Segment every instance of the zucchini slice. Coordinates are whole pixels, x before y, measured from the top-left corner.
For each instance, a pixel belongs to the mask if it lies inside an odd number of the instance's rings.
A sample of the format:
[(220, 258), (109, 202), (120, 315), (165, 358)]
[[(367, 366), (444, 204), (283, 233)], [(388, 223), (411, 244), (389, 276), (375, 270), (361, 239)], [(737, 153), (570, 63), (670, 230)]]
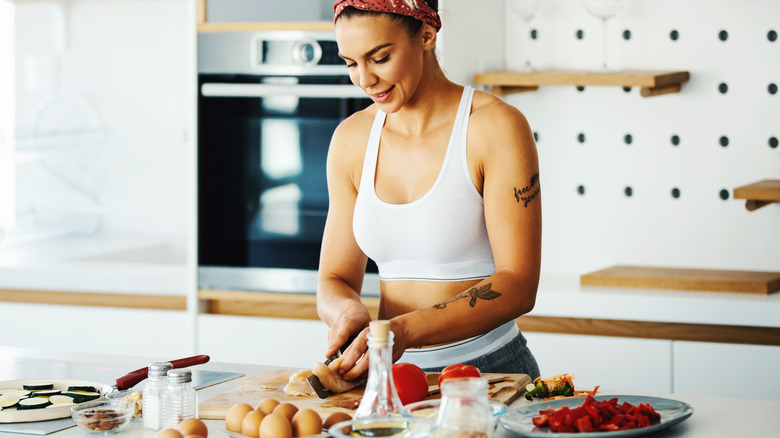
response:
[(43, 382), (35, 382), (37, 383), (33, 383), (23, 384), (23, 389), (25, 390), (29, 390), (33, 391), (38, 390), (49, 390), (53, 389), (53, 383)]
[(50, 405), (48, 398), (27, 398), (29, 399), (24, 399), (19, 402), (18, 407), (19, 410), (32, 409), (36, 409), (43, 408)]
[(49, 396), (49, 400), (53, 405), (60, 404), (68, 404), (75, 403), (73, 397), (65, 396), (67, 395), (54, 395), (50, 397)]
[(28, 390), (24, 390), (16, 389), (3, 393), (4, 396), (12, 396), (20, 398), (20, 399), (28, 397), (31, 393), (32, 392)]
[(30, 397), (50, 397), (52, 396), (61, 394), (61, 390), (52, 389), (50, 390), (35, 390), (31, 392)]
[(94, 400), (100, 397), (101, 395), (100, 393), (96, 392), (83, 391), (79, 390), (72, 391), (67, 391), (64, 395), (72, 398), (74, 403), (82, 403), (88, 401)]
[(20, 399), (21, 398), (10, 395), (4, 395), (0, 396), (0, 409), (7, 409), (15, 406), (19, 403)]
[(72, 386), (68, 386), (67, 391), (67, 392), (76, 391), (94, 392), (98, 392), (97, 388), (93, 386), (81, 386), (76, 385)]

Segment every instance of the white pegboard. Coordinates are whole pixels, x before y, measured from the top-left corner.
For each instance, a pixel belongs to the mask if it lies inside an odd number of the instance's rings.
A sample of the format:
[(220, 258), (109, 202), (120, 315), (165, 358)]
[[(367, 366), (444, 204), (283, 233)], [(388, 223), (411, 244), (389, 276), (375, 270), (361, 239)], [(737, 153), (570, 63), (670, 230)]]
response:
[[(769, 83), (780, 85), (780, 41), (769, 41), (768, 31), (780, 32), (780, 2), (769, 0), (716, 0), (705, 2), (690, 0), (626, 0), (624, 9), (608, 23), (608, 64), (615, 69), (686, 70), (692, 75), (680, 93), (642, 99), (636, 87), (627, 92), (620, 87), (587, 87), (580, 92), (573, 86), (544, 86), (535, 92), (512, 95), (505, 99), (523, 111), (537, 135), (543, 190), (543, 271), (583, 273), (615, 264), (780, 271), (780, 202), (749, 213), (741, 200), (733, 199), (733, 188), (764, 179), (780, 179), (780, 148), (769, 147), (770, 137), (780, 138), (780, 94), (769, 94)], [(602, 23), (585, 11), (582, 0), (544, 0), (530, 27), (538, 32), (529, 52), (536, 68), (598, 69), (602, 63)], [(530, 28), (506, 5), (505, 67), (519, 69), (525, 60), (522, 40)], [(717, 89), (722, 82), (729, 86), (725, 95)], [(723, 135), (730, 140), (726, 148), (718, 143)], [(725, 189), (730, 197), (724, 201), (718, 194)], [(623, 193), (628, 185), (634, 192), (630, 198)], [(675, 134), (681, 141), (675, 147), (670, 140)], [(630, 146), (623, 141), (626, 134), (633, 136)], [(725, 30), (729, 37), (723, 42), (718, 34)], [(675, 41), (669, 37), (674, 29), (680, 37)], [(673, 187), (681, 192), (677, 199), (671, 195)], [(577, 194), (580, 184), (586, 189), (584, 195)], [(585, 143), (578, 142), (579, 133), (585, 134)], [(577, 30), (583, 30), (584, 38), (576, 38)]]

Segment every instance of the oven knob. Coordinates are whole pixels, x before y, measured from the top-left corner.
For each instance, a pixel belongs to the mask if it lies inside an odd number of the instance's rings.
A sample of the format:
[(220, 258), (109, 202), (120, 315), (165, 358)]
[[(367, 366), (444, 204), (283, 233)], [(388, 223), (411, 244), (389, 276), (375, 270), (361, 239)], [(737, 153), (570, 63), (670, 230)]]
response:
[(317, 64), (320, 60), (322, 56), (322, 50), (320, 44), (315, 40), (308, 39), (295, 42), (293, 49), (292, 56), (295, 63), (305, 66), (312, 66)]

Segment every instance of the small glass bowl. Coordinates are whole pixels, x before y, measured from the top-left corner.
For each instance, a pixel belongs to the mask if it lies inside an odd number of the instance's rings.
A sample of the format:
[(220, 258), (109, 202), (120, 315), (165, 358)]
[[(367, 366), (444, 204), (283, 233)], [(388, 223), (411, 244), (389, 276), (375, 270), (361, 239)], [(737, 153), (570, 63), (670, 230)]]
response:
[[(438, 414), (438, 409), (441, 403), (441, 399), (435, 399), (431, 400), (425, 400), (409, 404), (402, 407), (401, 412), (404, 415), (425, 418), (435, 420)], [(493, 419), (496, 420), (501, 415), (507, 412), (507, 406), (500, 402), (493, 400), (488, 400)]]
[(335, 438), (378, 437), (411, 438), (421, 438), (433, 436), (435, 429), (435, 422), (429, 419), (417, 417), (403, 416), (378, 416), (374, 417), (366, 417), (338, 423), (332, 426), (327, 432)]
[(99, 399), (75, 405), (71, 409), (71, 415), (77, 425), (86, 431), (91, 434), (106, 435), (117, 433), (126, 427), (132, 418), (135, 410), (134, 404), (118, 400), (113, 400)]

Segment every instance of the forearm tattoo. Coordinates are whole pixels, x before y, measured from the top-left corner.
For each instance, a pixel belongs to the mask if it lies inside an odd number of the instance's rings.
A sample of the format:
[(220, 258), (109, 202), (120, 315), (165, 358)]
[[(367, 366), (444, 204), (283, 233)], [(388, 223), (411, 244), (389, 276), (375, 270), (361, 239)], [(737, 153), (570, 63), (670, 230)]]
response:
[(519, 189), (516, 187), (514, 187), (514, 195), (516, 199), (517, 203), (523, 202), (523, 206), (527, 208), (528, 204), (534, 200), (539, 194), (540, 190), (539, 173), (537, 172), (531, 177), (528, 185)]
[(461, 299), (469, 298), (469, 305), (474, 308), (478, 300), (492, 300), (501, 296), (502, 294), (496, 291), (492, 290), (492, 283), (489, 283), (480, 287), (475, 287), (461, 293), (441, 303), (432, 306), (437, 309), (442, 309), (446, 308), (448, 304)]

